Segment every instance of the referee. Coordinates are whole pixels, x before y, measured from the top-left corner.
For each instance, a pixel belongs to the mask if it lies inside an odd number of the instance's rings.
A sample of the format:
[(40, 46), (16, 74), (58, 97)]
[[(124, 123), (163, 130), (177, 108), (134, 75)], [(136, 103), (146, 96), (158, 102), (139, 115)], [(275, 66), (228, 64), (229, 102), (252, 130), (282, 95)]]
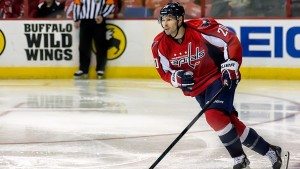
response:
[(113, 13), (115, 6), (113, 0), (74, 0), (73, 16), (75, 23), (75, 28), (79, 28), (80, 39), (79, 44), (79, 70), (74, 73), (74, 79), (88, 79), (88, 74), (91, 58), (92, 39), (94, 40), (96, 49), (96, 70), (98, 79), (102, 79), (105, 72), (105, 68), (107, 60), (107, 54), (108, 46), (106, 38), (106, 17)]

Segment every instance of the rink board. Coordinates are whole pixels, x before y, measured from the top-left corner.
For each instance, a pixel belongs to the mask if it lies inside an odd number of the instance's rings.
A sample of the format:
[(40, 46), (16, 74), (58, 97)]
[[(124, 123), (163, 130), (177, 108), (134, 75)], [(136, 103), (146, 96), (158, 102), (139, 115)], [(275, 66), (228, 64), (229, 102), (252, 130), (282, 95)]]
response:
[[(0, 79), (61, 79), (68, 79), (73, 78), (73, 74), (78, 68), (60, 67), (55, 68), (51, 67), (30, 67), (32, 68), (24, 67), (13, 67), (15, 68), (7, 67), (0, 67), (0, 73), (1, 71)], [(276, 68), (254, 67), (241, 67), (242, 79), (270, 79), (293, 80), (300, 80), (300, 68)], [(144, 78), (142, 79), (160, 78), (157, 72), (154, 68), (150, 67), (108, 67), (106, 77), (109, 78)], [(95, 71), (92, 67), (89, 74), (89, 78), (95, 79), (96, 75)]]
[[(78, 69), (78, 30), (74, 28), (73, 24), (71, 20), (50, 21), (24, 20), (10, 20), (6, 21), (2, 20), (0, 23), (0, 78), (4, 79), (11, 78), (19, 78), (23, 79), (30, 78), (72, 78), (73, 73)], [(241, 70), (244, 78), (283, 79), (300, 79), (300, 35), (300, 27), (299, 20), (293, 19), (286, 20), (274, 19), (265, 20), (247, 19), (242, 20), (238, 19), (234, 20), (218, 20), (236, 33), (243, 45), (243, 65)], [(108, 29), (111, 31), (112, 45), (108, 52), (109, 58), (106, 74), (107, 78), (159, 78), (154, 66), (151, 50), (151, 45), (154, 37), (162, 30), (156, 20), (112, 20)], [(90, 77), (95, 79), (95, 73), (94, 68), (95, 62), (94, 53), (92, 59)]]

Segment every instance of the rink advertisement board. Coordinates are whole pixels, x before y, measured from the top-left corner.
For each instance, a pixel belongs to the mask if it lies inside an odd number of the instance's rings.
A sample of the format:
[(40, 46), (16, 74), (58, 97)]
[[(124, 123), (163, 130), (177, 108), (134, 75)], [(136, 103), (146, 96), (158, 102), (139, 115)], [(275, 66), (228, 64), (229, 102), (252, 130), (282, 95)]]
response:
[(300, 25), (299, 20), (262, 20), (256, 19), (254, 20), (235, 20), (231, 21), (225, 20), (220, 20), (221, 23), (231, 28), (236, 32), (242, 44), (243, 48), (243, 55), (244, 61), (243, 65), (247, 67), (251, 66), (286, 67), (293, 67), (300, 68)]
[(1, 21), (0, 28), (3, 33), (4, 39), (5, 48), (0, 56), (0, 66), (10, 66), (19, 67), (26, 66), (30, 67), (41, 66), (71, 66), (75, 65), (73, 56), (74, 52), (74, 46), (78, 45), (78, 41), (73, 39), (76, 35), (77, 32), (72, 29), (74, 29), (72, 23), (65, 22), (31, 21)]
[[(1, 74), (6, 74), (6, 78), (10, 76), (13, 78), (17, 77), (18, 71), (23, 71), (23, 75), (27, 73), (34, 77), (41, 78), (45, 77), (56, 78), (70, 78), (78, 66), (78, 57), (79, 31), (74, 26), (72, 20), (49, 21), (44, 20), (40, 21), (34, 20), (0, 20), (0, 66)], [(243, 74), (251, 74), (259, 73), (251, 70), (279, 69), (289, 68), (296, 72), (300, 67), (300, 21), (291, 19), (287, 20), (272, 19), (268, 20), (254, 19), (248, 19), (246, 20), (218, 20), (219, 22), (228, 27), (236, 33), (240, 40), (243, 46), (243, 70), (250, 69)], [(157, 77), (154, 67), (151, 50), (151, 45), (154, 38), (162, 29), (156, 20), (114, 20), (109, 22), (107, 37), (109, 44), (107, 77)], [(95, 65), (95, 58), (93, 53), (92, 65)], [(93, 46), (91, 51), (95, 52), (95, 47)]]

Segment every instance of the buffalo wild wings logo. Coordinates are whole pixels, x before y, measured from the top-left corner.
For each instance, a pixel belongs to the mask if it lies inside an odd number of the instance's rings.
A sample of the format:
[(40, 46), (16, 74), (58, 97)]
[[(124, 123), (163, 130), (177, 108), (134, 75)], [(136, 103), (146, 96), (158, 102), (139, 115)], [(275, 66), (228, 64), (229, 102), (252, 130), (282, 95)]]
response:
[(4, 34), (0, 28), (0, 56), (2, 54), (5, 48), (6, 44), (6, 40)]
[(187, 64), (193, 69), (200, 63), (200, 59), (205, 56), (205, 51), (203, 50), (200, 51), (199, 47), (196, 47), (196, 49), (195, 54), (192, 54), (192, 46), (191, 41), (188, 45), (188, 49), (186, 53), (188, 54), (184, 55), (174, 58), (170, 60), (171, 64), (175, 66), (181, 67), (182, 64)]
[[(126, 48), (126, 45), (127, 43), (125, 34), (121, 28), (114, 24), (108, 23), (106, 26), (107, 30), (106, 34), (106, 38), (108, 43), (108, 47), (107, 56), (108, 60), (113, 60), (118, 58), (122, 55)], [(96, 53), (95, 43), (94, 45), (93, 43), (93, 52)]]

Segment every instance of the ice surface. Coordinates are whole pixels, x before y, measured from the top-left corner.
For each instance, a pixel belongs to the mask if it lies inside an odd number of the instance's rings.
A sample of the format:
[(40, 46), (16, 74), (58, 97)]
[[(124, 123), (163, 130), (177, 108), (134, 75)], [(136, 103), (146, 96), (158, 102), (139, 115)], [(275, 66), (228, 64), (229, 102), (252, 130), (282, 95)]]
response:
[[(159, 80), (121, 80), (114, 79), (101, 81), (93, 80), (0, 80), (0, 168), (7, 169), (107, 169), (147, 169), (160, 155), (197, 114), (201, 110), (194, 98), (184, 97), (180, 91)], [(235, 105), (240, 113), (240, 117), (248, 126), (253, 128), (269, 142), (278, 145), (291, 152), (290, 168), (300, 169), (300, 81), (273, 81), (243, 80), (237, 90)], [(212, 131), (202, 116), (189, 131), (175, 146), (158, 165), (157, 169), (219, 169), (232, 168), (233, 162), (219, 140), (216, 133)], [(271, 169), (271, 165), (266, 157), (261, 156), (246, 148), (245, 149), (251, 162), (251, 168)]]

